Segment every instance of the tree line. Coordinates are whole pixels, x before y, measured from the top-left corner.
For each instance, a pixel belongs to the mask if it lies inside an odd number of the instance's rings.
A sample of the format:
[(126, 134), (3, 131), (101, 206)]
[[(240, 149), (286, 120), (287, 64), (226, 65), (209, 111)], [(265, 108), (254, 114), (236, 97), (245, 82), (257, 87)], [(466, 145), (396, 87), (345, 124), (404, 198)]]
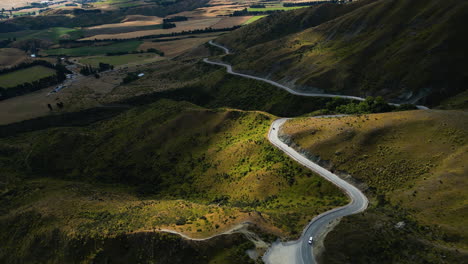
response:
[(275, 10), (257, 11), (248, 11), (247, 7), (242, 10), (238, 11), (234, 11), (230, 16), (249, 16), (264, 15), (268, 15), (276, 13), (285, 12), (285, 10)]
[(60, 40), (59, 43), (61, 44), (76, 43), (80, 44), (87, 43), (112, 42), (123, 42), (131, 40), (139, 40), (155, 38), (171, 37), (176, 36), (189, 35), (206, 33), (221, 32), (228, 31), (232, 31), (241, 27), (240, 25), (236, 26), (225, 28), (214, 29), (210, 27), (203, 29), (199, 29), (177, 32), (162, 34), (150, 35), (130, 38), (122, 39), (105, 39), (83, 40)]
[(283, 7), (289, 7), (306, 6), (310, 6), (322, 4), (327, 3), (335, 3), (335, 4), (339, 3), (352, 2), (352, 0), (323, 0), (321, 1), (302, 2), (288, 3), (283, 3)]
[(0, 87), (0, 100), (3, 100), (35, 91), (51, 86), (58, 84), (62, 82), (66, 79), (66, 74), (72, 73), (62, 64), (52, 64), (46, 61), (38, 60), (31, 63), (22, 63), (14, 67), (4, 69), (0, 71), (0, 75), (5, 74), (19, 70), (28, 68), (36, 66), (42, 66), (54, 69), (57, 71), (54, 75), (42, 78), (38, 80), (32, 82), (28, 82), (11, 87), (6, 88)]

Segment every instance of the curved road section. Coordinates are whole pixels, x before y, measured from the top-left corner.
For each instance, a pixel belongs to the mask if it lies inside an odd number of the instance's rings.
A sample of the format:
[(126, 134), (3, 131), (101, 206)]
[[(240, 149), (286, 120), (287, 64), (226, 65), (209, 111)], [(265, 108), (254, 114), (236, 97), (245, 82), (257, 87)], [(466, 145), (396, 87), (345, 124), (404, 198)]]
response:
[[(356, 96), (338, 95), (330, 94), (314, 93), (302, 92), (296, 91), (288, 87), (274, 81), (268, 79), (250, 75), (234, 72), (231, 65), (225, 63), (219, 62), (210, 61), (207, 57), (202, 60), (206, 63), (214, 65), (222, 66), (226, 68), (228, 73), (234, 75), (242, 77), (256, 80), (265, 82), (282, 89), (292, 94), (300, 96), (315, 97), (328, 97), (335, 98), (333, 97), (348, 99), (363, 101), (366, 99)], [(227, 54), (231, 54), (228, 48), (213, 42), (214, 41), (209, 41), (209, 44), (213, 46), (221, 49)], [(424, 106), (419, 106), (418, 104), (417, 108), (427, 110), (428, 108)], [(392, 105), (399, 106), (398, 104), (389, 103)]]
[(270, 128), (268, 138), (271, 143), (302, 165), (308, 168), (334, 184), (344, 191), (347, 194), (351, 201), (348, 205), (328, 211), (314, 218), (303, 231), (301, 237), (298, 241), (300, 244), (295, 261), (304, 264), (315, 263), (312, 246), (308, 244), (308, 240), (311, 236), (315, 238), (319, 236), (326, 228), (331, 221), (346, 216), (364, 211), (368, 205), (368, 199), (359, 189), (334, 174), (308, 159), (292, 148), (280, 140), (278, 134), (281, 127), (288, 119), (284, 118), (274, 121)]

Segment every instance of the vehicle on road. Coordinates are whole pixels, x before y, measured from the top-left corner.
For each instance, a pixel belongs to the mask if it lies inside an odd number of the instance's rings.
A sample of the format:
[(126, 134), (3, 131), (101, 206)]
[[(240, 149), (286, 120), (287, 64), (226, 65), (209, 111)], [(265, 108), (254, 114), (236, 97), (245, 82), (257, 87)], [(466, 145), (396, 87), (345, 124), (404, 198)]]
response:
[(314, 240), (313, 239), (312, 235), (310, 238), (309, 236), (308, 244), (312, 245)]

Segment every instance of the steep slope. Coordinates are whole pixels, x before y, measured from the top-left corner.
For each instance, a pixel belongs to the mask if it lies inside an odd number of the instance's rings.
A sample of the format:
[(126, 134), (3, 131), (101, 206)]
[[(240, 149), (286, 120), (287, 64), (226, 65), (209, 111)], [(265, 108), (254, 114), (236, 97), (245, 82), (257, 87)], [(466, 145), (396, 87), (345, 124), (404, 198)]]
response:
[[(11, 263), (25, 261), (35, 256), (56, 263), (68, 262), (67, 256), (46, 254), (49, 250), (32, 250), (35, 246), (45, 244), (56, 238), (58, 244), (50, 249), (77, 255), (76, 263), (86, 258), (105, 263), (98, 253), (103, 250), (110, 254), (123, 240), (132, 239), (132, 233), (152, 232), (162, 228), (175, 230), (194, 237), (206, 237), (229, 229), (245, 221), (254, 223), (267, 232), (284, 237), (295, 237), (313, 216), (329, 209), (346, 203), (346, 198), (336, 187), (297, 164), (270, 145), (266, 137), (273, 116), (263, 113), (223, 109), (209, 110), (189, 103), (161, 100), (155, 103), (127, 111), (114, 118), (82, 127), (56, 128), (36, 131), (0, 140), (0, 236), (5, 250), (0, 251), (0, 262)], [(155, 255), (143, 253), (137, 256), (149, 261), (164, 255), (164, 251), (157, 251)], [(220, 257), (217, 263), (243, 263), (238, 259), (229, 261)], [(164, 263), (186, 263), (187, 259), (181, 257)], [(176, 244), (190, 250), (190, 246), (176, 238)], [(97, 241), (94, 248), (87, 248), (85, 241)], [(228, 241), (226, 246), (236, 252), (237, 246)], [(210, 257), (228, 253), (218, 251)], [(156, 245), (167, 246), (164, 240)], [(137, 262), (129, 256), (128, 262)], [(242, 256), (244, 251), (240, 250), (236, 253)]]
[[(373, 199), (371, 208), (364, 214), (347, 218), (326, 240), (325, 245), (329, 253), (325, 252), (326, 263), (342, 263), (346, 261), (353, 263), (415, 263), (461, 263), (458, 258), (467, 258), (468, 234), (465, 227), (468, 214), (466, 177), (468, 173), (466, 166), (468, 130), (468, 116), (465, 112), (455, 111), (407, 111), (409, 112), (377, 114), (336, 118), (312, 119), (297, 119), (286, 123), (283, 133), (295, 147), (301, 149), (322, 163), (345, 176), (350, 175), (367, 193)], [(444, 255), (451, 256), (444, 261)], [(463, 255), (456, 253), (457, 248)], [(373, 252), (380, 252), (376, 256)]]
[[(378, 0), (374, 1), (360, 1), (344, 6), (326, 5), (282, 13), (259, 21), (220, 38), (219, 42), (237, 52), (226, 59), (233, 63), (237, 70), (250, 71), (290, 84), (294, 84), (297, 90), (316, 90), (353, 95), (381, 95), (399, 102), (417, 102), (421, 104), (436, 105), (442, 100), (467, 90), (464, 84), (468, 79), (467, 56), (465, 50), (468, 40), (464, 30), (468, 17), (468, 2), (453, 0), (443, 1), (437, 0)], [(286, 34), (278, 34), (279, 28), (290, 28)]]

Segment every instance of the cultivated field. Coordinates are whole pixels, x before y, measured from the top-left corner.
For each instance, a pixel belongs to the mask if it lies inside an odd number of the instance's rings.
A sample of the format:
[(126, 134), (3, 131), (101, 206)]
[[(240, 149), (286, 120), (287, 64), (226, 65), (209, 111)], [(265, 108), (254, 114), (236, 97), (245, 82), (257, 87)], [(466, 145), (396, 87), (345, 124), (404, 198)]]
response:
[(262, 18), (266, 17), (266, 15), (260, 15), (258, 16), (254, 16), (252, 17), (248, 20), (243, 23), (243, 25), (246, 25), (254, 22)]
[(166, 59), (165, 58), (153, 53), (141, 53), (143, 54), (137, 53), (139, 54), (129, 54), (113, 56), (103, 56), (89, 57), (81, 58), (78, 60), (80, 64), (90, 65), (95, 67), (99, 65), (99, 63), (105, 63), (110, 64), (114, 66), (118, 66), (128, 64), (143, 64), (157, 61)]
[(27, 3), (32, 2), (29, 0), (4, 0), (0, 1), (0, 9), (5, 8), (5, 9), (9, 9), (12, 7), (19, 7), (27, 5)]
[(13, 72), (0, 75), (0, 87), (6, 88), (15, 86), (23, 83), (32, 82), (40, 79), (46, 77), (51, 76), (55, 74), (54, 70), (46, 67), (40, 66), (34, 66), (29, 68), (18, 70)]
[(4, 33), (0, 33), (0, 39), (4, 39), (15, 38), (20, 41), (20, 40), (31, 39), (38, 39), (45, 40), (53, 42), (57, 42), (61, 39), (77, 39), (81, 37), (83, 32), (79, 29), (68, 28), (62, 27), (54, 27), (49, 29), (39, 30), (27, 30), (19, 31)]
[(136, 51), (139, 46), (143, 42), (134, 40), (136, 41), (117, 42), (117, 43), (108, 45), (104, 45), (88, 46), (76, 48), (71, 48), (67, 49), (67, 48), (53, 49), (42, 51), (46, 55), (56, 55), (79, 56), (88, 56), (105, 55), (106, 53), (129, 52)]
[(31, 60), (30, 59), (24, 51), (18, 49), (10, 48), (4, 48), (0, 49), (0, 68), (10, 67), (26, 61)]
[(152, 35), (167, 34), (177, 32), (187, 31), (199, 29), (203, 29), (211, 27), (215, 29), (231, 27), (242, 24), (251, 18), (250, 16), (244, 16), (242, 17), (236, 17), (216, 18), (218, 17), (208, 18), (192, 19), (187, 21), (175, 22), (176, 26), (175, 28), (167, 29), (145, 30), (125, 33), (117, 34), (104, 34), (88, 37), (81, 40), (108, 39), (128, 39)]
[[(170, 41), (159, 42), (145, 41), (138, 49), (145, 50), (151, 48), (155, 48), (164, 52), (166, 57), (170, 57), (169, 58), (177, 56), (184, 52), (203, 44), (218, 37), (220, 33), (207, 33), (209, 34), (204, 34), (185, 37), (180, 37), (180, 39), (172, 38), (176, 40)], [(168, 39), (172, 39), (170, 38), (161, 38), (161, 40)]]

